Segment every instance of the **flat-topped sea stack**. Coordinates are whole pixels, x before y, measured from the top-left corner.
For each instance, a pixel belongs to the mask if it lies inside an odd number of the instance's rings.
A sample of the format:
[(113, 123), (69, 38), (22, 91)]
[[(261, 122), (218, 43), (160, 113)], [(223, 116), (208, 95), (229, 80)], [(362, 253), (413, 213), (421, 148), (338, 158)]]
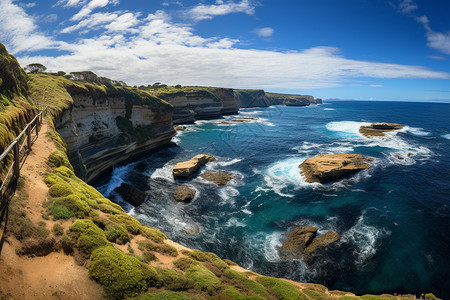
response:
[(374, 137), (385, 136), (385, 132), (389, 132), (401, 129), (403, 128), (403, 126), (399, 124), (389, 123), (381, 122), (383, 123), (374, 123), (369, 126), (361, 126), (359, 130), (359, 132), (363, 135), (368, 138)]
[(183, 185), (176, 188), (173, 195), (176, 201), (181, 202), (189, 203), (194, 199), (196, 192), (195, 190), (185, 185)]
[(368, 168), (371, 166), (366, 161), (372, 161), (375, 159), (358, 154), (325, 154), (323, 155), (319, 155), (305, 160), (299, 167), (306, 178), (306, 181), (312, 183), (314, 182), (325, 183), (339, 179), (346, 176)]
[(340, 238), (339, 234), (332, 231), (328, 231), (324, 234), (317, 236), (318, 228), (311, 226), (300, 226), (292, 230), (284, 241), (282, 246), (279, 251), (281, 259), (294, 259), (303, 258), (306, 263), (308, 264), (312, 262), (313, 257), (328, 246), (338, 241)]
[(204, 154), (200, 154), (193, 157), (191, 160), (178, 163), (174, 166), (173, 171), (173, 175), (175, 179), (187, 179), (193, 174), (202, 166), (206, 165), (209, 162), (217, 160), (213, 156)]

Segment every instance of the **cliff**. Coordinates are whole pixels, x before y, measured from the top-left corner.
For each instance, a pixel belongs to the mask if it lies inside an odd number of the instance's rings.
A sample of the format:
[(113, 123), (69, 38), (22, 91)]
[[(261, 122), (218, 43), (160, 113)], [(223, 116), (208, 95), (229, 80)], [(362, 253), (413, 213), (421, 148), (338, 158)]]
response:
[(42, 105), (48, 105), (54, 116), (54, 125), (70, 150), (70, 159), (76, 174), (81, 178), (89, 182), (113, 166), (133, 159), (137, 157), (163, 147), (168, 144), (175, 133), (172, 124), (173, 107), (159, 98), (153, 96), (146, 92), (124, 86), (107, 85), (80, 80), (74, 81), (58, 76), (46, 74), (30, 74), (31, 99)]
[(142, 88), (152, 94), (163, 99), (174, 106), (174, 115), (173, 120), (174, 124), (192, 123), (196, 120), (205, 119), (217, 118), (221, 115), (227, 115), (237, 113), (239, 109), (234, 98), (233, 89), (208, 87), (163, 87), (165, 88), (151, 89)]
[(240, 107), (246, 108), (255, 107), (266, 107), (274, 105), (299, 106), (308, 106), (312, 104), (322, 104), (322, 99), (316, 99), (310, 95), (297, 95), (274, 93), (266, 92), (263, 90), (234, 90), (236, 101)]

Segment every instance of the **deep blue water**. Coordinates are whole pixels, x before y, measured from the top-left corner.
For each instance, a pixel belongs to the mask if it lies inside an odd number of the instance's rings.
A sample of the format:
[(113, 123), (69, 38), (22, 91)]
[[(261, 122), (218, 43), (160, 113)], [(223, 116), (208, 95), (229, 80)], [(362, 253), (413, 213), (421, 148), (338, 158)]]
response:
[[(276, 107), (242, 110), (239, 116), (231, 116), (220, 120), (200, 121), (175, 137), (176, 147), (163, 150), (132, 164), (115, 169), (106, 183), (98, 186), (99, 190), (114, 200), (124, 205), (112, 190), (123, 181), (150, 192), (148, 201), (129, 212), (143, 222), (160, 229), (172, 239), (189, 247), (214, 252), (262, 274), (324, 284), (331, 289), (347, 290), (358, 294), (391, 292), (412, 293), (432, 292), (439, 297), (450, 299), (450, 179), (450, 104), (390, 102), (336, 102), (318, 106), (304, 107)], [(376, 158), (371, 168), (352, 177), (327, 185), (306, 183), (299, 173), (298, 165), (307, 158), (324, 153), (358, 153)], [(308, 270), (302, 260), (284, 261), (279, 259), (277, 250), (288, 231), (298, 225), (312, 225), (319, 228), (319, 233), (333, 230), (341, 235), (341, 240)], [(201, 170), (225, 170), (233, 173), (236, 179), (221, 188), (198, 177), (190, 180), (186, 183), (195, 188), (198, 195), (191, 204), (178, 203), (171, 197), (176, 184), (171, 175), (172, 165), (202, 153), (212, 154), (219, 159)], [(359, 125), (381, 121), (405, 124), (404, 129), (383, 139), (366, 139), (358, 133)], [(233, 126), (221, 124), (224, 119), (248, 117), (258, 118), (250, 123), (239, 123)], [(199, 235), (187, 235), (183, 229), (197, 225), (201, 228)]]

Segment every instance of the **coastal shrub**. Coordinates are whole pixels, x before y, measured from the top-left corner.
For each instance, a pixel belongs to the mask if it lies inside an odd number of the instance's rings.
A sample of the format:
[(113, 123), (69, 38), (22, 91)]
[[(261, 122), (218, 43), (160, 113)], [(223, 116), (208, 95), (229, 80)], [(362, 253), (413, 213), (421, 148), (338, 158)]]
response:
[(85, 218), (88, 214), (90, 210), (90, 208), (88, 204), (80, 199), (78, 196), (74, 195), (70, 195), (66, 197), (61, 197), (56, 199), (53, 201), (51, 210), (54, 211), (54, 207), (58, 207), (59, 208), (62, 206), (66, 208), (71, 212), (78, 218)]
[(338, 299), (340, 300), (356, 300), (360, 299), (359, 297), (349, 296), (343, 296)]
[(56, 151), (51, 153), (48, 158), (48, 162), (51, 167), (55, 167), (56, 168), (62, 166), (64, 166), (72, 170), (73, 172), (73, 168), (68, 159), (66, 153), (60, 150), (58, 150)]
[(140, 222), (138, 221), (134, 218), (130, 216), (125, 214), (120, 214), (122, 215), (111, 215), (109, 218), (113, 221), (119, 223), (120, 223), (125, 226), (128, 231), (133, 234), (138, 234), (140, 230), (141, 226)]
[(146, 251), (145, 250), (142, 254), (143, 261), (147, 263), (152, 261), (156, 261), (157, 259), (156, 255), (152, 252)]
[(165, 287), (167, 289), (174, 291), (184, 291), (195, 288), (195, 283), (193, 280), (186, 277), (182, 274), (170, 269), (159, 269), (158, 272), (160, 276), (161, 280), (161, 286)]
[(53, 201), (50, 207), (50, 211), (56, 220), (61, 219), (68, 219), (75, 216), (75, 214), (60, 202), (58, 201)]
[(210, 271), (204, 266), (200, 264), (192, 264), (186, 271), (186, 277), (195, 281), (199, 288), (206, 291), (210, 292), (214, 292), (215, 290), (219, 289), (221, 285), (221, 281)]
[(225, 270), (223, 269), (228, 268), (228, 264), (226, 263), (222, 260), (215, 254), (210, 252), (202, 252), (196, 249), (191, 251), (186, 255), (198, 261), (203, 262), (210, 262), (220, 270)]
[(157, 243), (160, 243), (167, 239), (167, 236), (159, 230), (155, 228), (147, 226), (142, 226), (141, 229), (141, 234), (146, 237)]
[(262, 285), (256, 281), (250, 279), (242, 273), (230, 269), (226, 269), (223, 273), (227, 277), (231, 279), (237, 280), (243, 283), (245, 287), (257, 294), (264, 296), (266, 296), (267, 292), (263, 285)]
[(178, 256), (178, 251), (172, 246), (163, 243), (159, 244), (160, 243), (155, 243), (149, 240), (145, 240), (143, 241), (139, 241), (138, 244), (138, 248), (142, 251), (152, 251), (160, 253), (164, 255), (167, 255), (175, 257)]
[(61, 239), (61, 246), (63, 250), (63, 252), (67, 255), (69, 255), (73, 253), (73, 246), (74, 246), (70, 237), (65, 234), (64, 234)]
[(110, 225), (106, 225), (105, 230), (105, 234), (107, 238), (108, 241), (121, 245), (123, 245), (129, 242), (130, 238), (128, 232), (125, 227), (119, 224), (112, 224)]
[(269, 277), (260, 277), (256, 280), (264, 286), (268, 288), (269, 291), (280, 299), (287, 300), (294, 300), (298, 299), (305, 300), (307, 299), (305, 295), (301, 292), (292, 284), (280, 279)]
[(57, 183), (53, 185), (52, 185), (49, 190), (49, 195), (53, 197), (64, 197), (69, 195), (72, 193), (69, 187), (67, 187), (67, 185), (61, 183)]
[(64, 229), (60, 224), (56, 223), (53, 226), (52, 230), (55, 236), (62, 236), (64, 233)]
[(173, 262), (174, 266), (175, 266), (179, 269), (183, 271), (186, 271), (195, 261), (187, 257), (181, 257)]
[(89, 206), (95, 209), (99, 209), (99, 205), (96, 200), (92, 199), (87, 199), (83, 200), (86, 201)]
[(86, 219), (82, 219), (74, 222), (69, 228), (69, 230), (73, 238), (74, 242), (81, 252), (88, 255), (92, 253), (97, 248), (105, 246), (109, 244), (103, 231), (98, 227), (90, 220)]
[(148, 293), (140, 295), (136, 297), (130, 298), (130, 300), (166, 300), (164, 299), (171, 300), (188, 300), (192, 298), (190, 298), (184, 294), (180, 292), (168, 291), (160, 291), (162, 292), (152, 293)]
[(95, 281), (103, 285), (105, 294), (107, 297), (115, 299), (122, 299), (126, 297), (133, 297), (147, 290), (148, 287), (157, 285), (160, 280), (158, 274), (154, 268), (148, 265), (142, 263), (137, 259), (131, 256), (125, 254), (115, 247), (107, 246), (98, 249), (93, 252), (91, 256), (91, 260), (88, 266), (89, 277)]
[(103, 197), (98, 197), (100, 198), (95, 198), (96, 202), (100, 205), (101, 204), (105, 204), (110, 206), (119, 211), (123, 212), (123, 213), (125, 212), (121, 206), (115, 203), (108, 199)]
[(361, 299), (368, 300), (392, 300), (392, 298), (391, 297), (387, 297), (378, 295), (365, 294), (367, 295), (363, 295), (359, 298)]
[(98, 208), (103, 212), (113, 214), (120, 214), (124, 212), (122, 211), (121, 211), (110, 205), (108, 204), (102, 203), (98, 205)]
[(302, 292), (311, 298), (314, 299), (318, 300), (325, 299), (328, 297), (329, 297), (326, 293), (312, 289), (303, 289)]
[(239, 291), (234, 287), (229, 286), (229, 287), (226, 288), (222, 294), (225, 298), (229, 299), (238, 300), (263, 300), (265, 299), (259, 296), (250, 296), (243, 293)]

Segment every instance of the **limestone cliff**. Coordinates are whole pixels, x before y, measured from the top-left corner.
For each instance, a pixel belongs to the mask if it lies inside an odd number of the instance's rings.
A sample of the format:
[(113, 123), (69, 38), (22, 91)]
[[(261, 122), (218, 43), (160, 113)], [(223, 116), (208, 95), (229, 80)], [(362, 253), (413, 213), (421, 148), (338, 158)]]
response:
[(217, 118), (221, 115), (234, 114), (238, 112), (238, 106), (234, 98), (233, 89), (208, 87), (164, 87), (166, 88), (154, 89), (146, 89), (154, 95), (170, 103), (174, 108), (173, 120), (174, 124), (193, 123), (195, 120)]
[(266, 96), (264, 90), (234, 90), (234, 93), (238, 106), (242, 108), (259, 107), (267, 107), (271, 105), (270, 101), (269, 100)]
[(310, 95), (297, 95), (274, 93), (266, 92), (263, 90), (234, 90), (236, 101), (240, 107), (246, 108), (255, 107), (266, 107), (274, 105), (299, 106), (308, 106), (312, 104), (322, 104), (322, 99), (316, 99)]
[[(40, 74), (30, 76), (33, 99), (38, 102), (42, 96), (50, 93), (52, 97), (63, 97), (65, 107), (55, 117), (54, 123), (57, 130), (67, 144), (70, 151), (70, 159), (76, 173), (79, 177), (88, 182), (115, 165), (119, 164), (160, 148), (168, 144), (175, 133), (172, 122), (173, 109), (171, 105), (158, 98), (153, 96), (146, 92), (128, 87), (111, 85), (107, 86), (83, 81), (73, 81), (57, 76)], [(42, 100), (48, 102), (48, 98)]]

